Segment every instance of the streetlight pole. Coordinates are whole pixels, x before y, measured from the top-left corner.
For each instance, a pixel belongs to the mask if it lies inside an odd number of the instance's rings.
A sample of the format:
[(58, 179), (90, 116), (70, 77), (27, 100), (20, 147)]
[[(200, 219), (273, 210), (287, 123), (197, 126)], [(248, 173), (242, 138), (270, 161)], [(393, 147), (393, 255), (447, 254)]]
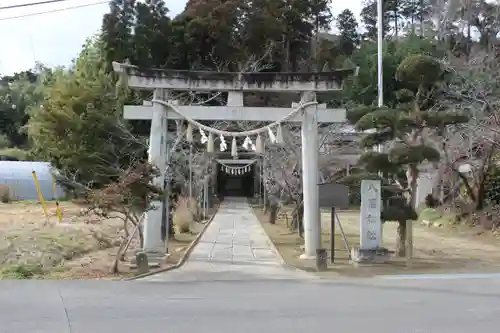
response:
[[(378, 89), (378, 107), (380, 108), (384, 105), (383, 92), (383, 32), (384, 34), (383, 18), (384, 14), (383, 9), (383, 0), (377, 0), (377, 62), (378, 66), (377, 67)], [(383, 242), (383, 223), (380, 223), (380, 246)], [(381, 153), (383, 152), (383, 147), (380, 143), (377, 148), (378, 152)]]
[(378, 36), (377, 37), (377, 49), (378, 71), (377, 73), (378, 77), (378, 107), (383, 107), (383, 13), (383, 0), (377, 0), (377, 23), (378, 27), (377, 32)]

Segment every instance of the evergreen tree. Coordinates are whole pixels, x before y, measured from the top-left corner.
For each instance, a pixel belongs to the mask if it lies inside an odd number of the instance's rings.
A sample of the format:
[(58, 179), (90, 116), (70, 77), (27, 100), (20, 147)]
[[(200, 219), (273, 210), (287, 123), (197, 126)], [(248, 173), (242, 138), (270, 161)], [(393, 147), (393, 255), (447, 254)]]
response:
[(3, 143), (1, 148), (14, 147), (24, 147), (29, 143), (24, 128), (29, 118), (29, 111), (32, 106), (40, 102), (43, 98), (38, 88), (45, 75), (49, 70), (41, 66), (35, 70), (30, 70), (16, 73), (11, 76), (5, 76), (0, 79), (0, 138)]
[[(367, 0), (363, 2), (363, 7), (361, 13), (361, 19), (363, 24), (366, 31), (367, 32), (363, 35), (367, 38), (374, 40), (376, 40), (377, 36), (377, 0)], [(390, 29), (390, 23), (391, 13), (388, 6), (388, 1), (384, 1), (383, 8), (384, 8), (383, 27), (383, 35), (386, 36)]]
[(400, 15), (407, 21), (407, 25), (410, 29), (412, 33), (416, 33), (416, 30), (418, 30), (421, 37), (424, 33), (423, 26), (430, 20), (433, 10), (436, 6), (429, 0), (392, 0), (399, 2), (399, 7)]
[[(428, 54), (437, 58), (443, 58), (446, 54), (445, 45), (439, 44), (435, 40), (427, 39), (423, 39), (415, 35), (410, 35), (394, 41), (390, 40), (384, 43), (383, 66), (384, 92), (384, 102), (387, 107), (395, 107), (398, 103), (397, 91), (400, 89), (401, 83), (396, 80), (396, 73), (398, 65), (407, 57), (414, 54)], [(357, 48), (349, 59), (360, 68), (359, 74), (343, 87), (342, 94), (346, 103), (350, 103), (367, 105), (371, 105), (377, 101), (377, 47), (376, 43), (369, 41), (363, 41), (358, 49)]]
[(33, 108), (28, 125), (28, 133), (31, 140), (32, 149), (37, 158), (47, 161), (67, 175), (74, 175), (74, 180), (84, 184), (104, 185), (116, 180), (119, 175), (118, 170), (128, 168), (132, 163), (144, 157), (145, 153), (144, 145), (137, 139), (130, 136), (128, 128), (119, 119), (127, 92), (117, 89), (114, 75), (107, 73), (104, 67), (102, 41), (96, 38), (87, 41), (70, 71), (62, 69), (55, 72), (53, 82), (45, 88), (45, 97), (42, 103)]
[(105, 43), (106, 59), (108, 70), (111, 70), (111, 65), (112, 61), (124, 62), (127, 58), (130, 62), (133, 54), (132, 37), (132, 33), (134, 18), (134, 12), (135, 0), (114, 0), (110, 2), (110, 12), (104, 15), (102, 25), (102, 36)]
[(338, 47), (341, 53), (345, 55), (350, 56), (353, 52), (359, 45), (360, 41), (360, 36), (358, 32), (358, 24), (354, 15), (349, 9), (346, 9), (337, 16), (336, 20), (336, 24), (339, 34)]
[(397, 38), (399, 37), (401, 28), (405, 25), (403, 23), (402, 6), (403, 0), (388, 0), (387, 3), (387, 10), (389, 14), (389, 24), (391, 27), (393, 31), (393, 35), (396, 39)]
[(382, 178), (384, 206), (382, 213), (382, 221), (398, 221), (398, 236), (397, 253), (400, 257), (405, 255), (406, 229), (407, 221), (417, 219), (415, 210), (417, 181), (422, 163), (440, 161), (440, 153), (436, 148), (435, 142), (428, 139), (432, 133), (439, 138), (446, 126), (468, 121), (468, 117), (458, 111), (442, 110), (434, 110), (435, 102), (439, 95), (441, 84), (445, 81), (447, 72), (437, 59), (424, 55), (414, 55), (406, 58), (397, 67), (396, 78), (400, 85), (398, 92), (399, 104), (394, 108), (365, 107), (348, 110), (348, 119), (359, 131), (378, 130), (365, 136), (361, 143), (363, 147), (368, 148), (380, 145), (384, 147), (383, 152), (367, 152), (360, 157), (360, 165), (367, 172), (349, 177), (343, 181), (355, 183), (360, 179)]
[(153, 0), (145, 3), (137, 2), (135, 8), (134, 33), (131, 40), (134, 47), (134, 52), (133, 59), (130, 59), (133, 64), (146, 67), (153, 67), (160, 68), (170, 66), (170, 52), (173, 51), (171, 46), (172, 38), (172, 32), (170, 18), (167, 16), (168, 10), (162, 0)]

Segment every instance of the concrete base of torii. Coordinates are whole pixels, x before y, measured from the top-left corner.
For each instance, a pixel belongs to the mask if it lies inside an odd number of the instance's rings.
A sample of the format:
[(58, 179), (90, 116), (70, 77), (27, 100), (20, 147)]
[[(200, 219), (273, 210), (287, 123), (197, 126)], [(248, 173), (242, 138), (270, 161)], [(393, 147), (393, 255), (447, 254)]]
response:
[(161, 237), (161, 226), (163, 217), (162, 206), (162, 201), (153, 201), (150, 206), (155, 207), (147, 212), (144, 221), (144, 226), (143, 230), (144, 234), (144, 242), (143, 251), (146, 253), (150, 266), (157, 266), (166, 260), (166, 241), (164, 242)]

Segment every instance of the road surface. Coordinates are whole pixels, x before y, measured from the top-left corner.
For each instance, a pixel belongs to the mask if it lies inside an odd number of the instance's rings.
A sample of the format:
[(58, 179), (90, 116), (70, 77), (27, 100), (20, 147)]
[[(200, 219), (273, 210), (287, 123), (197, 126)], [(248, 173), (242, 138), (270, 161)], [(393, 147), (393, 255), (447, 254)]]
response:
[(500, 325), (500, 278), (482, 279), (371, 280), (344, 282), (333, 282), (276, 280), (189, 282), (35, 281), (0, 281), (0, 332), (19, 333), (138, 333), (191, 333), (195, 332), (214, 333), (241, 333), (252, 332), (267, 333), (321, 332), (328, 331), (346, 333), (368, 332), (373, 333), (443, 333), (498, 332)]

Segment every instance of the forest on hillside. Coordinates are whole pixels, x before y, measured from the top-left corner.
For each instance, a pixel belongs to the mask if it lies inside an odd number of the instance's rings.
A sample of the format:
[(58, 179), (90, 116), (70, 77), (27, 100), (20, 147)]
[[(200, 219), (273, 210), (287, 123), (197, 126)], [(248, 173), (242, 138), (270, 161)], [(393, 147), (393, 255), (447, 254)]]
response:
[[(163, 0), (113, 0), (102, 20), (102, 30), (90, 37), (70, 67), (48, 68), (42, 64), (22, 72), (0, 78), (0, 154), (3, 159), (44, 160), (73, 176), (78, 183), (107, 184), (117, 180), (116, 170), (143, 157), (147, 149), (144, 139), (149, 131), (149, 125), (141, 122), (127, 123), (119, 118), (124, 104), (141, 103), (147, 96), (125, 89), (111, 67), (112, 61), (127, 62), (137, 66), (188, 70), (289, 72), (294, 71), (327, 71), (331, 69), (359, 67), (359, 74), (347, 81), (342, 92), (323, 97), (321, 102), (348, 108), (349, 121), (360, 130), (374, 128), (387, 130), (368, 136), (361, 144), (367, 147), (382, 143), (391, 146), (389, 153), (364, 155), (360, 162), (372, 174), (383, 173), (389, 184), (398, 183), (402, 192), (415, 192), (414, 181), (422, 164), (429, 161), (438, 172), (432, 205), (448, 205), (468, 216), (482, 211), (489, 222), (500, 197), (497, 163), (500, 128), (499, 117), (499, 59), (500, 5), (482, 0), (384, 0), (384, 109), (376, 108), (377, 88), (376, 0), (365, 0), (359, 22), (348, 8), (334, 17), (329, 8), (331, 0), (189, 0), (183, 12), (172, 18)], [(258, 96), (256, 104), (289, 106), (290, 100), (278, 100), (273, 96)], [(466, 174), (461, 168), (466, 163), (470, 169)], [(431, 147), (423, 141), (429, 140), (435, 144)]]

